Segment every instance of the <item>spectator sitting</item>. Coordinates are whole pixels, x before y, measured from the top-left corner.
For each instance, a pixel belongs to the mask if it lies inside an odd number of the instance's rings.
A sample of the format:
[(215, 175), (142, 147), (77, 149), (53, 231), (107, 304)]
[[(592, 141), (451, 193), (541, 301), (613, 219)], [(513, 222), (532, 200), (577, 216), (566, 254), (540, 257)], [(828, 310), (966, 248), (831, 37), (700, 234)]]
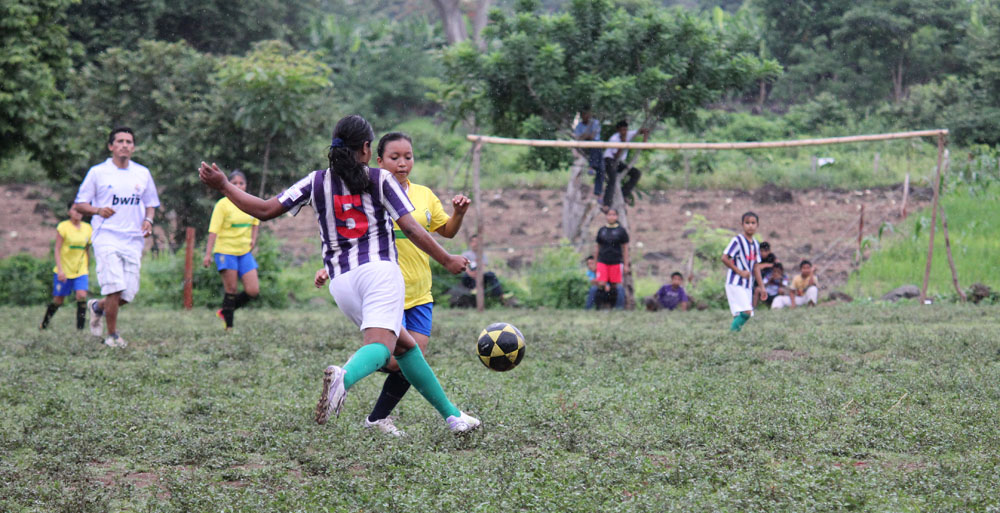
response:
[(774, 309), (807, 305), (812, 306), (816, 305), (818, 301), (818, 283), (815, 274), (815, 270), (812, 265), (808, 260), (803, 260), (800, 264), (800, 274), (793, 278), (789, 292), (789, 295), (780, 295), (773, 300), (772, 307)]
[(765, 241), (760, 243), (760, 251), (761, 261), (758, 265), (761, 270), (761, 276), (763, 280), (767, 279), (768, 275), (772, 272), (772, 268), (778, 263), (776, 256), (771, 250), (769, 242)]
[[(628, 150), (624, 148), (608, 148), (604, 153), (604, 172), (607, 178), (607, 186), (605, 190), (602, 211), (607, 212), (611, 205), (614, 197), (616, 181), (619, 173), (626, 173), (621, 188), (623, 199), (630, 204), (634, 204), (634, 198), (631, 192), (640, 179), (641, 171), (633, 167), (629, 167), (627, 163)], [(648, 129), (636, 130), (628, 130), (628, 121), (622, 120), (616, 124), (616, 132), (609, 138), (607, 142), (631, 142), (637, 134), (641, 133), (643, 137), (642, 141), (647, 142), (649, 133)]]
[[(580, 120), (576, 126), (573, 133), (573, 138), (577, 140), (588, 141), (601, 141), (601, 126), (599, 120), (592, 117), (589, 107), (581, 110), (579, 114)], [(594, 195), (599, 199), (602, 194), (604, 182), (604, 172), (601, 148), (584, 148), (580, 151), (587, 156), (588, 163), (594, 175)]]
[(671, 283), (663, 285), (656, 293), (654, 297), (648, 298), (646, 304), (647, 310), (656, 311), (661, 309), (672, 310), (679, 308), (683, 311), (687, 311), (689, 307), (689, 299), (683, 287), (683, 275), (677, 271), (671, 274)]
[(774, 299), (780, 295), (788, 295), (789, 293), (787, 277), (784, 274), (783, 266), (780, 262), (774, 264), (767, 278), (764, 278), (764, 287), (769, 297), (763, 302), (771, 307)]
[(598, 290), (596, 270), (597, 266), (595, 258), (590, 254), (586, 259), (587, 272), (586, 273), (587, 278), (590, 285), (586, 299), (585, 308), (588, 310), (594, 308), (596, 294)]

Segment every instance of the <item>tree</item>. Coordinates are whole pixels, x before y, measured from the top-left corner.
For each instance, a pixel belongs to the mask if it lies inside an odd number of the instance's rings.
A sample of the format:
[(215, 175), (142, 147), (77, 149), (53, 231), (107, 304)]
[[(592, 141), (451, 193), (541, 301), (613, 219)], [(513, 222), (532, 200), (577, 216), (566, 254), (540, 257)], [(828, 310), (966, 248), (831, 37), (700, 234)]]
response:
[(468, 17), (472, 24), (473, 38), (477, 46), (482, 48), (484, 44), (481, 38), (482, 31), (487, 24), (491, 0), (442, 0), (431, 0), (438, 12), (444, 28), (448, 43), (452, 44), (469, 40), (469, 34), (466, 19), (466, 15), (463, 10), (468, 9)]
[(276, 41), (264, 41), (254, 45), (254, 49), (243, 57), (227, 57), (218, 72), (221, 94), (232, 99), (229, 108), (234, 122), (241, 130), (253, 135), (253, 140), (263, 142), (259, 195), (264, 196), (272, 147), (278, 138), (289, 140), (302, 133), (304, 128), (313, 126), (317, 120), (314, 113), (318, 111), (318, 94), (330, 85), (328, 78), (331, 70), (308, 52), (295, 52), (287, 44)]
[(52, 148), (51, 140), (59, 138), (59, 120), (71, 119), (74, 114), (61, 89), (70, 74), (72, 63), (71, 56), (79, 50), (70, 40), (64, 24), (71, 0), (5, 0), (0, 6), (0, 40), (3, 50), (0, 55), (0, 159), (6, 158), (17, 152), (26, 151), (36, 160), (49, 169), (56, 169), (62, 162), (65, 154), (60, 147)]

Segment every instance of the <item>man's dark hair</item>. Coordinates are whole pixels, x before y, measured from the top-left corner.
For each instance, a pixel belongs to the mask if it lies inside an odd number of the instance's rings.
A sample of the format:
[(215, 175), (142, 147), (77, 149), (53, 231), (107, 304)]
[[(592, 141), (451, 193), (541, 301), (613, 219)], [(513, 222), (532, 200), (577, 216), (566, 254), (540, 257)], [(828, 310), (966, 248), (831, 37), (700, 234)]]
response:
[(745, 213), (744, 213), (741, 218), (741, 223), (745, 222), (748, 217), (752, 217), (759, 222), (759, 216), (755, 213), (753, 211), (749, 211)]
[(628, 121), (623, 119), (623, 120), (618, 121), (615, 126), (616, 131), (617, 130), (623, 127), (627, 127), (629, 126)]
[(674, 276), (679, 277), (683, 279), (683, 275), (679, 272), (676, 272), (676, 271), (671, 274), (671, 278), (676, 277)]
[(760, 249), (763, 250), (770, 250), (771, 248), (769, 242), (765, 241), (760, 243)]
[(108, 144), (112, 144), (115, 140), (115, 136), (119, 133), (129, 133), (133, 138), (133, 143), (135, 143), (136, 139), (134, 132), (130, 127), (126, 126), (117, 126), (111, 130), (108, 139)]
[(802, 260), (799, 265), (799, 267), (800, 269), (806, 265), (812, 266), (812, 263), (808, 260)]

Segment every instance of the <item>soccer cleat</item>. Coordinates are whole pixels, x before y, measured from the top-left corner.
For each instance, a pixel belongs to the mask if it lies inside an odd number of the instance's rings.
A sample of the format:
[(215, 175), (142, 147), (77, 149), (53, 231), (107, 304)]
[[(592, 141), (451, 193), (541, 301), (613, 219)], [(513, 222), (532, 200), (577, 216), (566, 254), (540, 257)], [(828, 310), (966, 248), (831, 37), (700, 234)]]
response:
[(460, 411), (460, 416), (449, 416), (446, 420), (451, 431), (457, 434), (469, 432), (476, 429), (481, 426), (481, 421), (478, 419)]
[(368, 429), (376, 428), (383, 433), (393, 436), (398, 437), (406, 436), (404, 432), (398, 429), (394, 424), (390, 416), (373, 422), (369, 421), (368, 417), (365, 417), (364, 422), (364, 427)]
[(232, 328), (227, 325), (223, 313), (223, 309), (220, 309), (216, 311), (216, 316), (222, 321), (223, 325), (225, 331), (228, 332), (232, 330)]
[(332, 365), (326, 368), (324, 372), (323, 387), (321, 395), (316, 407), (315, 418), (316, 422), (321, 425), (327, 423), (332, 412), (338, 417), (346, 397), (346, 390), (344, 386), (344, 378), (346, 371), (340, 367)]
[(90, 313), (90, 318), (89, 325), (91, 334), (97, 337), (101, 337), (103, 333), (103, 327), (102, 323), (103, 313), (98, 313), (95, 308), (98, 301), (97, 299), (92, 299), (87, 302), (87, 309)]
[(127, 342), (117, 334), (109, 334), (104, 340), (104, 344), (110, 347), (123, 348), (127, 346)]

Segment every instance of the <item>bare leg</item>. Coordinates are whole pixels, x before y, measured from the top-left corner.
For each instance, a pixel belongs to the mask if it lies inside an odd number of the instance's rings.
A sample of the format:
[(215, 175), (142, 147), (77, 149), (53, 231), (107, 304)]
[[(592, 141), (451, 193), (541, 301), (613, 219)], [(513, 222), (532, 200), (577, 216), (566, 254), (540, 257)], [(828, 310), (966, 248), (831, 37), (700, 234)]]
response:
[[(255, 269), (244, 274), (241, 279), (245, 293), (251, 297), (257, 297), (259, 294), (259, 282), (257, 269)], [(235, 293), (235, 288), (232, 292)]]
[(121, 299), (121, 292), (115, 292), (108, 295), (98, 303), (98, 308), (104, 311), (104, 316), (108, 335), (117, 333), (117, 317), (120, 306), (127, 303)]

